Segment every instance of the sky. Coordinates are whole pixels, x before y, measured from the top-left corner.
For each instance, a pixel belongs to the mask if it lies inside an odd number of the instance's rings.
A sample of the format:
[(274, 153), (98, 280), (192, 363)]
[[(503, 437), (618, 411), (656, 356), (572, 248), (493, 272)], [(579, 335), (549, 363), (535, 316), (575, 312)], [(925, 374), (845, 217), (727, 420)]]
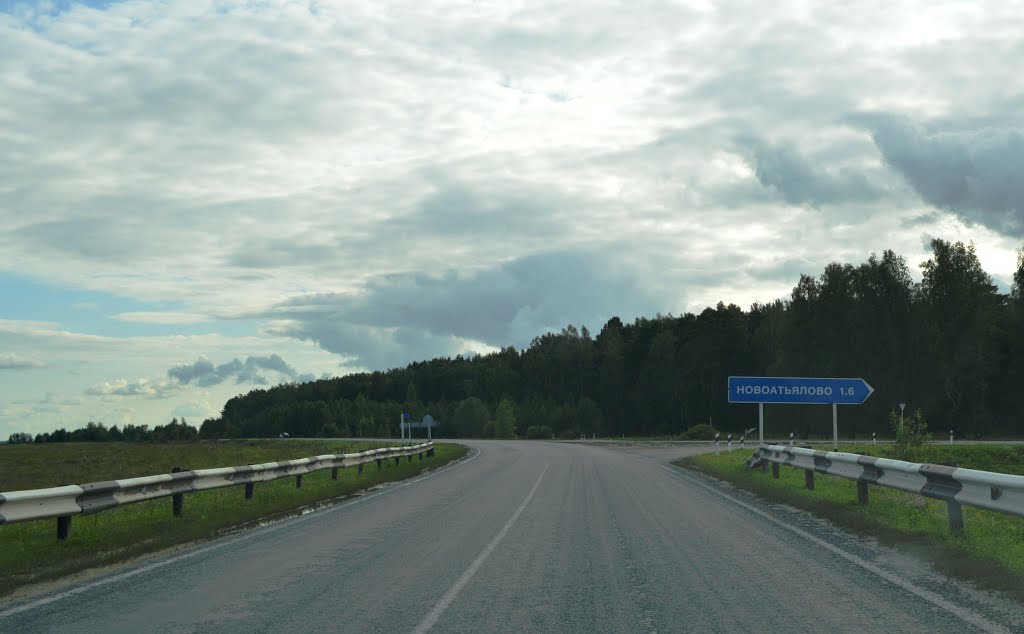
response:
[(694, 312), (722, 301), (743, 306), (787, 296), (802, 272), (817, 276), (829, 261), (858, 263), (888, 248), (904, 256), (917, 277), (932, 237), (973, 242), (986, 269), (1006, 291), (1024, 235), (1024, 2), (706, 1), (558, 2), (216, 1), (0, 2), (0, 435), (78, 427), (89, 421), (158, 425), (181, 416), (195, 424), (218, 414), (227, 398), (265, 386), (402, 366), (414, 360), (527, 346), (533, 337), (572, 323), (598, 331), (608, 319)]

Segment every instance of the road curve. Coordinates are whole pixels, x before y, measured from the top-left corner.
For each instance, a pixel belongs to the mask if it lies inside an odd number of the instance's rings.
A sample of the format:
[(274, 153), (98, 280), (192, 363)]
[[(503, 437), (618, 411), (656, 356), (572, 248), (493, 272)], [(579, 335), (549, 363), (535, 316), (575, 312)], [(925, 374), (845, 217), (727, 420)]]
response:
[(670, 459), (701, 448), (635, 449), (543, 442), (466, 441), (474, 449), (468, 462), (331, 508), (195, 547), (49, 596), (0, 607), (0, 631), (125, 632), (271, 632), (294, 631), (389, 632), (775, 632), (872, 631), (926, 632), (1022, 631), (1021, 608), (918, 569), (908, 573), (894, 553), (802, 515), (774, 507), (667, 464)]

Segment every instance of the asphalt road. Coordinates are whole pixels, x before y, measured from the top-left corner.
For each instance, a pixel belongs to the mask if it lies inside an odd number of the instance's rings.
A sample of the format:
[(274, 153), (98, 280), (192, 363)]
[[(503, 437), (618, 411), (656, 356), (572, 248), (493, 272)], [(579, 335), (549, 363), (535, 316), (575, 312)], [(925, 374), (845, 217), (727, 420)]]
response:
[(472, 458), (455, 466), (334, 507), (202, 545), (42, 597), (0, 607), (0, 631), (7, 632), (573, 632), (828, 632), (867, 631), (930, 632), (1024, 631), (1024, 608), (942, 578), (908, 557), (832, 528), (805, 515), (767, 504), (666, 464), (669, 460), (706, 447), (606, 447), (564, 443), (471, 441)]

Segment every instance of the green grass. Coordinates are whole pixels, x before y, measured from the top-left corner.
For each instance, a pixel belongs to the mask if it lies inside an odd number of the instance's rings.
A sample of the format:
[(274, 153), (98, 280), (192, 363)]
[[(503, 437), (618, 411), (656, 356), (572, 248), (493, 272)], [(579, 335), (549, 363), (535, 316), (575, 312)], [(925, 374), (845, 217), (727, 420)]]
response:
[[(943, 573), (977, 582), (984, 587), (1000, 590), (1017, 600), (1024, 600), (1024, 518), (963, 506), (965, 531), (957, 537), (949, 533), (946, 503), (883, 487), (870, 486), (868, 506), (857, 504), (856, 482), (816, 472), (814, 491), (805, 490), (803, 470), (780, 465), (780, 480), (758, 469), (747, 469), (744, 464), (752, 449), (696, 456), (676, 463), (703, 472), (772, 501), (784, 503), (822, 516), (843, 527), (878, 538), (881, 542), (924, 555)], [(921, 447), (911, 458), (917, 462), (954, 462), (962, 467), (1024, 474), (1024, 453), (1014, 446), (933, 446)], [(841, 446), (842, 451), (891, 457), (892, 446)]]
[[(254, 499), (245, 500), (242, 485), (184, 495), (183, 516), (173, 518), (170, 497), (123, 506), (93, 515), (73, 517), (70, 538), (59, 542), (56, 538), (56, 519), (0, 526), (0, 597), (30, 583), (55, 579), (82, 570), (119, 562), (176, 545), (213, 537), (266, 518), (286, 515), (300, 508), (347, 495), (386, 482), (404, 479), (464, 456), (468, 450), (459, 444), (437, 443), (434, 458), (403, 460), (400, 466), (385, 460), (381, 471), (371, 462), (360, 476), (356, 468), (340, 469), (337, 482), (332, 480), (330, 468), (303, 476), (301, 490), (291, 477), (255, 485)], [(0, 448), (0, 491), (32, 488), (41, 481), (47, 484), (79, 483), (169, 472), (171, 466), (198, 468), (251, 464), (340, 452), (343, 447), (355, 452), (382, 444), (317, 441), (233, 441), (229, 442), (162, 444), (111, 443), (13, 446)]]

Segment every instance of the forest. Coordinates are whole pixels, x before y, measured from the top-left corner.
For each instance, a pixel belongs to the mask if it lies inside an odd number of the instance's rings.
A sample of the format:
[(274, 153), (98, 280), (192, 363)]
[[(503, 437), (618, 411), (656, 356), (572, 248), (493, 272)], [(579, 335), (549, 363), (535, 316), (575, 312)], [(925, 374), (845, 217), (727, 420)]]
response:
[[(934, 239), (919, 282), (914, 281), (904, 258), (889, 250), (860, 264), (829, 263), (818, 277), (802, 275), (788, 298), (742, 308), (721, 303), (698, 314), (658, 315), (626, 323), (612, 316), (597, 334), (572, 326), (536, 337), (525, 350), (507, 347), (495, 353), (418, 361), (402, 368), (255, 390), (227, 401), (220, 417), (203, 421), (201, 437), (326, 436), (397, 436), (400, 413), (407, 410), (415, 420), (428, 413), (442, 423), (434, 432), (438, 437), (547, 437), (680, 435), (700, 423), (734, 435), (757, 424), (757, 405), (728, 404), (726, 385), (728, 375), (864, 377), (876, 390), (864, 405), (840, 407), (839, 426), (844, 438), (888, 434), (889, 413), (905, 402), (908, 412), (922, 410), (933, 434), (975, 438), (1024, 433), (1024, 251), (1020, 251), (1010, 293), (1002, 293), (980, 264), (974, 246)], [(831, 408), (826, 405), (765, 405), (765, 424), (768, 435), (831, 436)]]
[[(575, 325), (537, 336), (523, 351), (510, 346), (493, 353), (411, 362), (407, 367), (255, 390), (228, 400), (219, 417), (205, 420), (198, 431), (201, 438), (274, 437), (285, 432), (294, 437), (397, 437), (399, 416), (406, 410), (414, 421), (429, 413), (442, 424), (433, 430), (436, 437), (478, 437), (681, 436), (698, 424), (736, 435), (757, 425), (757, 405), (727, 403), (727, 376), (862, 377), (876, 389), (864, 405), (839, 407), (839, 435), (850, 439), (889, 435), (889, 414), (905, 402), (908, 412), (922, 411), (932, 433), (942, 438), (951, 428), (958, 437), (1024, 436), (1024, 250), (1020, 251), (1009, 294), (1001, 292), (979, 262), (974, 246), (934, 239), (919, 282), (914, 281), (904, 258), (889, 250), (860, 264), (829, 263), (818, 277), (802, 275), (788, 298), (742, 308), (721, 303), (698, 314), (644, 316), (628, 324), (612, 316), (596, 334)], [(831, 437), (831, 408), (827, 405), (765, 405), (765, 427), (767, 436)]]

